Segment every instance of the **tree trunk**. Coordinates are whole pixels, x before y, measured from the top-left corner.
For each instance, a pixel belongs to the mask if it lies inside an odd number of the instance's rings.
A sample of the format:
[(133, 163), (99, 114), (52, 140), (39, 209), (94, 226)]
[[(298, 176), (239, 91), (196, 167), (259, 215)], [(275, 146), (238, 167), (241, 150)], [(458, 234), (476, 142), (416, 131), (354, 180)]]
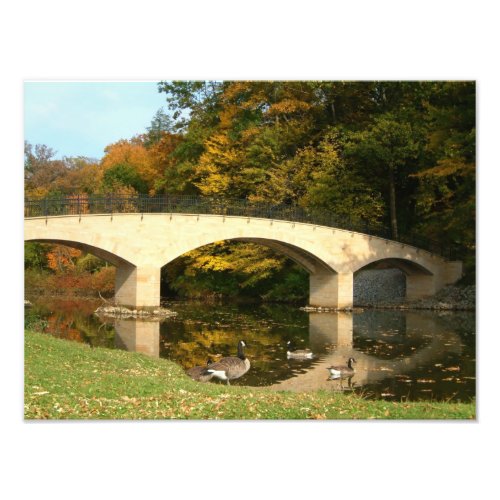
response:
[(391, 166), (389, 169), (389, 185), (390, 207), (390, 214), (391, 226), (392, 238), (396, 240), (398, 239), (398, 231), (396, 211), (396, 196), (395, 187), (394, 170)]

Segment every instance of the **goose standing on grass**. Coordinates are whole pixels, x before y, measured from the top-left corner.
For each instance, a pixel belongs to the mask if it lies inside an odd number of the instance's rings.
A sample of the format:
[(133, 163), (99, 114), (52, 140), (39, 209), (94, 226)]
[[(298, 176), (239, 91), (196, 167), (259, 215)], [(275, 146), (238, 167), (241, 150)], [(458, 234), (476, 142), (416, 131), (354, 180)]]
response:
[(331, 366), (327, 368), (329, 370), (331, 378), (350, 377), (354, 375), (355, 371), (352, 364), (357, 362), (353, 357), (349, 357), (348, 361), (346, 366)]
[(206, 382), (210, 380), (213, 376), (213, 374), (204, 373), (207, 367), (211, 365), (211, 360), (207, 358), (207, 362), (206, 366), (195, 366), (186, 371), (186, 374), (196, 381), (202, 382)]
[(227, 385), (230, 385), (230, 381), (242, 377), (250, 368), (250, 362), (244, 353), (244, 349), (246, 346), (245, 341), (241, 340), (238, 343), (238, 356), (225, 357), (205, 368), (202, 374), (209, 374), (217, 379), (226, 381)]
[(293, 349), (291, 341), (287, 341), (287, 359), (295, 359), (299, 360), (312, 359), (314, 356), (313, 352), (309, 349), (303, 349), (299, 350), (297, 349)]

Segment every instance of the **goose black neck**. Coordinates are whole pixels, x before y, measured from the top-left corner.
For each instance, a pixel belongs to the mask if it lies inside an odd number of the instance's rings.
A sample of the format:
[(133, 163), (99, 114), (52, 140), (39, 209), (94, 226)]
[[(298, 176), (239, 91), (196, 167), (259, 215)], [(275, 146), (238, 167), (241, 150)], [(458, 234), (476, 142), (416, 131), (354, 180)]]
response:
[(244, 354), (244, 349), (242, 344), (238, 344), (238, 358), (245, 360), (246, 358)]

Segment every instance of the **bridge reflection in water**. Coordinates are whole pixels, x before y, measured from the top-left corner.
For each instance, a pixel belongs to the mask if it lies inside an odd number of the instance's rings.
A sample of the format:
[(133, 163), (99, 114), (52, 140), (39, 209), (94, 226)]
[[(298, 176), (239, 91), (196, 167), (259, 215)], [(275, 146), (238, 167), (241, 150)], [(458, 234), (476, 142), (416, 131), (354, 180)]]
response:
[(346, 365), (348, 359), (353, 356), (356, 360), (355, 373), (349, 381), (349, 385), (360, 387), (365, 385), (411, 372), (420, 367), (434, 363), (443, 357), (443, 353), (461, 354), (462, 346), (460, 338), (455, 332), (443, 330), (437, 327), (435, 317), (422, 315), (421, 312), (407, 312), (405, 316), (406, 322), (406, 336), (423, 337), (430, 339), (422, 347), (410, 355), (393, 359), (380, 359), (372, 355), (367, 355), (354, 347), (353, 329), (353, 321), (356, 315), (345, 313), (309, 313), (309, 324), (310, 342), (313, 350), (320, 351), (322, 346), (328, 345), (327, 353), (319, 356), (318, 362), (306, 372), (270, 387), (281, 390), (304, 391), (322, 389), (343, 390), (347, 384), (341, 380), (331, 380), (327, 368), (332, 365)]
[(129, 351), (138, 352), (157, 358), (160, 356), (160, 325), (159, 321), (150, 321), (131, 319), (116, 319), (114, 325), (116, 333), (115, 340), (116, 347)]
[[(422, 341), (411, 355), (396, 357), (392, 359), (381, 359), (376, 356), (367, 354), (354, 347), (354, 337), (356, 313), (339, 312), (337, 313), (309, 313), (309, 346), (318, 356), (312, 365), (304, 372), (268, 387), (278, 390), (307, 391), (320, 389), (333, 390), (343, 390), (349, 386), (360, 387), (386, 379), (405, 375), (421, 367), (432, 365), (449, 353), (459, 355), (462, 351), (462, 344), (459, 335), (452, 331), (443, 330), (442, 325), (436, 325), (436, 315), (426, 315), (421, 312), (406, 312), (404, 316), (406, 337)], [(160, 357), (160, 322), (129, 319), (116, 319), (114, 323), (116, 333), (115, 343), (118, 348), (143, 353), (153, 357)], [(347, 382), (340, 380), (330, 380), (327, 368), (332, 365), (345, 365), (349, 357), (354, 357), (356, 361), (354, 376)]]

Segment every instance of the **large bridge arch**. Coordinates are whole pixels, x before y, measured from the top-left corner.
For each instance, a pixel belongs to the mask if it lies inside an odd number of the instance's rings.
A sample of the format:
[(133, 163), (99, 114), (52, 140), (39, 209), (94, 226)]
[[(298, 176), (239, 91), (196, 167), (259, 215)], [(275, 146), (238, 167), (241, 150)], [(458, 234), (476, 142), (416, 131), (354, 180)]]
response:
[[(224, 240), (220, 240), (216, 239), (204, 245), (193, 248), (187, 251), (195, 250), (204, 246), (210, 245), (219, 241), (235, 242), (252, 243), (270, 248), (280, 254), (284, 255), (293, 261), (309, 273), (312, 274), (322, 271), (336, 273), (336, 270), (315, 255), (299, 247), (279, 240), (264, 238), (241, 237)], [(169, 260), (162, 265), (167, 265), (185, 254), (186, 252), (182, 254), (173, 256), (169, 255)]]
[(306, 223), (237, 216), (216, 215), (149, 213), (119, 213), (121, 214), (73, 215), (25, 218), (25, 241), (58, 242), (84, 249), (118, 266), (114, 295), (118, 303), (134, 307), (158, 307), (160, 299), (160, 271), (162, 266), (191, 250), (222, 240), (254, 242), (268, 246), (288, 256), (304, 267), (310, 273), (310, 305), (349, 309), (352, 305), (353, 274), (361, 268), (381, 262), (406, 266), (411, 283), (409, 289), (411, 298), (433, 294), (445, 284), (455, 282), (461, 275), (461, 262), (448, 262), (438, 256), (411, 246), (360, 233)]

